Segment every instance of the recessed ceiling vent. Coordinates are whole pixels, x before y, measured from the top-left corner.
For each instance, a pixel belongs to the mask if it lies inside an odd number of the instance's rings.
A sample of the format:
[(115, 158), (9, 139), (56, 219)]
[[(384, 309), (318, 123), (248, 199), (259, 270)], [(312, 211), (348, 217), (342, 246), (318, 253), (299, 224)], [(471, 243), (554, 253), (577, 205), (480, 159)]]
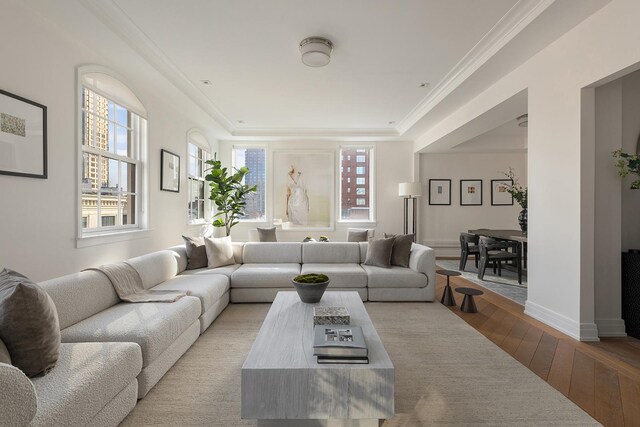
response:
[(306, 65), (312, 67), (319, 67), (326, 66), (330, 61), (330, 56), (333, 48), (333, 44), (330, 40), (320, 37), (308, 37), (300, 42), (299, 47), (302, 57), (302, 62)]

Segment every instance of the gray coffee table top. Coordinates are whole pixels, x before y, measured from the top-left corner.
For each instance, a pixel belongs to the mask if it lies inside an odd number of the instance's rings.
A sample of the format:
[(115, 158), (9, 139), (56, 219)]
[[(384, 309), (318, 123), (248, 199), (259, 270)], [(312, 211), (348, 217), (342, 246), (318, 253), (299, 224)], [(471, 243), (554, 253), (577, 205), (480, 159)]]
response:
[[(394, 367), (375, 329), (357, 292), (326, 292), (319, 304), (306, 304), (301, 302), (296, 292), (278, 292), (242, 368), (242, 418), (249, 419), (376, 419), (391, 418), (394, 413)], [(370, 364), (317, 364), (313, 351), (313, 306), (346, 306), (351, 316), (351, 324), (361, 326), (369, 349)]]

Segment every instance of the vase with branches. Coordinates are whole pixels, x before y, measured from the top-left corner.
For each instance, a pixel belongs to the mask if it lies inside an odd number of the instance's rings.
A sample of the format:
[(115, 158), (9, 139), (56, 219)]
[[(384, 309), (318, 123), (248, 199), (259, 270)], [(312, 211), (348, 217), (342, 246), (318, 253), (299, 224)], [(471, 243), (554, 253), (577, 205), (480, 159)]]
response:
[(520, 205), (522, 209), (518, 217), (518, 221), (522, 231), (526, 236), (528, 227), (528, 187), (523, 187), (520, 183), (514, 168), (511, 167), (506, 171), (502, 173), (513, 182), (510, 184), (506, 184), (507, 190), (516, 202)]
[(615, 165), (618, 169), (618, 173), (621, 178), (624, 178), (631, 174), (639, 177), (633, 181), (632, 181), (630, 188), (633, 189), (640, 189), (640, 157), (636, 154), (631, 154), (624, 152), (619, 148), (612, 153), (613, 157), (617, 160)]
[(222, 162), (217, 159), (217, 153), (213, 159), (205, 162), (212, 167), (206, 170), (205, 180), (209, 182), (210, 188), (210, 195), (209, 199), (213, 201), (217, 209), (212, 224), (215, 227), (224, 227), (226, 237), (230, 234), (231, 228), (238, 223), (240, 218), (244, 215), (244, 211), (247, 196), (258, 191), (256, 185), (250, 186), (245, 183), (245, 176), (249, 173), (249, 169), (245, 166), (231, 170), (222, 166)]

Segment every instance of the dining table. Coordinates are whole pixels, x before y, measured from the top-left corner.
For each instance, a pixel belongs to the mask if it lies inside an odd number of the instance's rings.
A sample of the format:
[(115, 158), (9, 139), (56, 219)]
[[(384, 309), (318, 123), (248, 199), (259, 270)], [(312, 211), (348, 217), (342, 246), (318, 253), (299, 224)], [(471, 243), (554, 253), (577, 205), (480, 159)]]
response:
[(523, 254), (523, 267), (527, 269), (527, 235), (520, 230), (498, 229), (471, 229), (467, 232), (474, 235), (487, 237), (499, 240), (514, 242), (520, 246), (521, 253)]

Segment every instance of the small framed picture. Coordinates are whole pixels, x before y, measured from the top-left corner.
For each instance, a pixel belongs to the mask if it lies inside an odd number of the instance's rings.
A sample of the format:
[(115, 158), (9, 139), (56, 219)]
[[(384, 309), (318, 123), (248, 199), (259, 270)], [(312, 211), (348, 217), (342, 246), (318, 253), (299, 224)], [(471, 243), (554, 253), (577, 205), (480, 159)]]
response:
[(482, 197), (482, 180), (478, 179), (471, 180), (460, 180), (460, 206), (480, 206), (483, 204)]
[(163, 191), (180, 192), (180, 156), (163, 149), (161, 151), (161, 190)]
[(47, 107), (14, 94), (0, 90), (0, 174), (45, 179), (47, 178)]
[(429, 205), (451, 205), (451, 179), (429, 179)]
[(492, 206), (509, 206), (514, 204), (513, 197), (508, 191), (508, 189), (514, 182), (510, 179), (499, 179), (497, 180), (491, 180), (491, 202)]

